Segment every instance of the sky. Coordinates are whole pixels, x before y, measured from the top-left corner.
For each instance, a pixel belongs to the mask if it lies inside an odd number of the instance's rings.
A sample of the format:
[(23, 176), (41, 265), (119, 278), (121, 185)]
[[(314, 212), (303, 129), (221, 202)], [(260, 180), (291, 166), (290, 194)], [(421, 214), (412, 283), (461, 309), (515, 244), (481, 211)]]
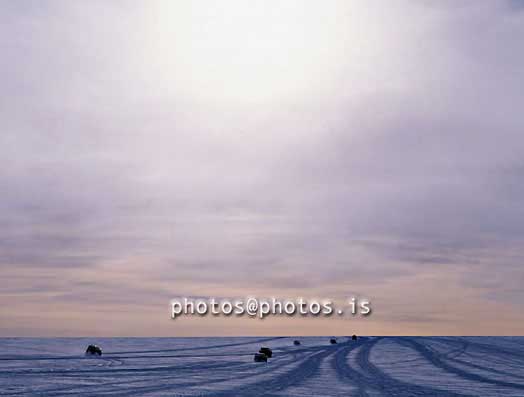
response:
[[(240, 1), (16, 1), (0, 0), (0, 336), (207, 336), (240, 335), (524, 335), (524, 79), (524, 2), (514, 1)], [(198, 317), (169, 319), (169, 300), (176, 296), (330, 298), (341, 302), (354, 295), (369, 298), (374, 312), (365, 318), (230, 318)]]

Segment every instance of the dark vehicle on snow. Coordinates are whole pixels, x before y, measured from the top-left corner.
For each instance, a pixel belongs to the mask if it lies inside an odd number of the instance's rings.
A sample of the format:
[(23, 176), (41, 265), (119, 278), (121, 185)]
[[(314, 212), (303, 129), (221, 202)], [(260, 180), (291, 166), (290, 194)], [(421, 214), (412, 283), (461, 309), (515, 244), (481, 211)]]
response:
[(269, 358), (273, 357), (272, 356), (272, 350), (270, 348), (266, 347), (261, 347), (259, 351), (259, 353), (263, 353), (264, 354)]
[(331, 338), (330, 340), (330, 344), (337, 344), (337, 340), (335, 338)]
[(96, 345), (89, 345), (86, 350), (85, 355), (88, 356), (100, 356), (102, 355), (102, 351), (100, 347)]
[(263, 353), (255, 353), (254, 357), (254, 361), (257, 362), (267, 362), (267, 356)]

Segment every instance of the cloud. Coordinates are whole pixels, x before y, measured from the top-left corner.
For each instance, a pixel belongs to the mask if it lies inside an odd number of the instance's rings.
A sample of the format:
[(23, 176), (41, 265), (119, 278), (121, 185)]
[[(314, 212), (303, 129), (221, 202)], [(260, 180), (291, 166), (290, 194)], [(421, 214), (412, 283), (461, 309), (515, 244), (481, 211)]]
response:
[[(261, 53), (254, 54), (242, 47), (242, 38), (228, 44), (226, 54), (238, 53), (231, 70), (250, 64), (238, 79), (227, 69), (229, 58), (200, 51), (214, 43), (204, 30), (193, 31), (183, 24), (168, 23), (173, 10), (199, 20), (201, 9), (175, 9), (163, 2), (129, 4), (96, 2), (86, 4), (26, 2), (8, 5), (0, 18), (1, 84), (0, 115), (4, 131), (0, 136), (0, 268), (11, 280), (0, 292), (13, 308), (1, 315), (12, 325), (0, 329), (3, 334), (30, 328), (30, 318), (18, 318), (17, 309), (41, 312), (40, 321), (58, 321), (40, 329), (46, 333), (78, 333), (78, 327), (58, 329), (78, 314), (72, 308), (124, 313), (136, 307), (140, 315), (120, 318), (123, 324), (132, 324), (153, 310), (163, 316), (170, 294), (238, 296), (245, 294), (312, 294), (342, 299), (349, 289), (378, 299), (369, 330), (406, 330), (406, 322), (419, 331), (475, 333), (471, 326), (483, 304), (502, 305), (510, 313), (518, 311), (523, 298), (516, 285), (522, 279), (523, 199), (524, 118), (517, 105), (524, 102), (524, 57), (519, 50), (524, 25), (514, 3), (475, 2), (403, 3), (393, 9), (378, 3), (331, 4), (321, 10), (333, 26), (299, 25), (311, 21), (306, 10), (290, 26), (310, 27), (306, 40), (283, 39), (300, 61), (300, 70), (288, 70), (284, 58), (274, 61), (269, 71), (255, 61), (279, 43), (269, 31), (268, 42), (249, 38)], [(444, 313), (438, 313), (438, 301), (448, 293), (464, 302)], [(409, 306), (420, 285), (435, 294), (431, 301)], [(519, 330), (511, 320), (505, 320), (498, 333)], [(159, 331), (170, 333), (170, 323), (157, 322)], [(258, 79), (258, 84), (244, 86), (237, 83)], [(199, 58), (193, 70), (185, 63)], [(282, 77), (299, 73), (289, 83)], [(61, 309), (53, 314), (50, 308), (58, 303)], [(319, 62), (311, 55), (327, 57)]]

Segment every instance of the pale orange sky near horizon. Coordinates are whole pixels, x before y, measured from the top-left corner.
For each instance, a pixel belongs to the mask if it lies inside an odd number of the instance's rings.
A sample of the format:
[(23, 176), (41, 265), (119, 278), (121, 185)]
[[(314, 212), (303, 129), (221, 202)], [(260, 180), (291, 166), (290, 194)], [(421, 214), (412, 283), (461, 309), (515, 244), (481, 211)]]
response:
[[(524, 335), (524, 180), (524, 116), (518, 105), (524, 103), (524, 59), (520, 37), (524, 37), (524, 8), (516, 1), (398, 1), (296, 1), (282, 2), (233, 0), (219, 3), (172, 1), (79, 1), (3, 2), (0, 12), (0, 123), (0, 336), (225, 336), (240, 335)], [(355, 295), (371, 299), (374, 314), (366, 318), (265, 318), (206, 317), (169, 319), (169, 300), (176, 296), (315, 298), (343, 300)]]

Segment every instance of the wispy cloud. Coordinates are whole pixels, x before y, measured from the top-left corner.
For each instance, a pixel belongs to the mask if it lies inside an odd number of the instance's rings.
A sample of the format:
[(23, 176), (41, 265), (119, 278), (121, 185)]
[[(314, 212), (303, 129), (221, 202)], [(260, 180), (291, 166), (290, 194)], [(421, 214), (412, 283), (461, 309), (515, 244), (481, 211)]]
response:
[[(206, 15), (200, 8), (188, 9), (170, 2), (108, 3), (24, 2), (7, 3), (0, 14), (0, 122), (0, 245), (1, 299), (8, 304), (0, 310), (0, 334), (172, 334), (174, 328), (167, 315), (168, 298), (176, 295), (309, 294), (343, 299), (348, 290), (368, 295), (376, 303), (372, 318), (361, 324), (333, 321), (328, 329), (355, 327), (374, 333), (478, 333), (482, 325), (490, 333), (521, 333), (523, 295), (518, 291), (523, 279), (524, 199), (524, 117), (519, 106), (524, 102), (524, 59), (519, 38), (524, 36), (524, 16), (515, 2), (402, 2), (394, 9), (381, 2), (329, 3), (319, 11), (330, 25), (319, 25), (307, 12), (296, 14), (255, 7), (249, 17), (254, 29), (271, 29), (262, 41), (247, 31), (209, 51), (212, 34), (198, 24)], [(232, 333), (227, 322), (201, 319), (177, 325), (183, 334)], [(303, 322), (266, 322), (258, 328), (240, 320), (235, 329), (241, 334), (285, 332), (302, 327)], [(260, 62), (260, 53), (276, 47), (281, 36), (290, 57)], [(503, 314), (497, 327), (480, 313), (486, 306)], [(118, 319), (120, 326), (97, 328), (92, 318)], [(295, 38), (283, 22), (286, 15), (295, 15), (289, 26), (304, 32), (304, 40)], [(321, 334), (326, 325), (322, 321), (310, 329)], [(243, 8), (227, 27), (243, 20)], [(301, 67), (288, 71), (289, 64), (298, 59)], [(431, 295), (414, 305), (422, 292)], [(195, 23), (185, 26), (180, 14)], [(209, 29), (223, 29), (225, 25), (208, 25)]]

